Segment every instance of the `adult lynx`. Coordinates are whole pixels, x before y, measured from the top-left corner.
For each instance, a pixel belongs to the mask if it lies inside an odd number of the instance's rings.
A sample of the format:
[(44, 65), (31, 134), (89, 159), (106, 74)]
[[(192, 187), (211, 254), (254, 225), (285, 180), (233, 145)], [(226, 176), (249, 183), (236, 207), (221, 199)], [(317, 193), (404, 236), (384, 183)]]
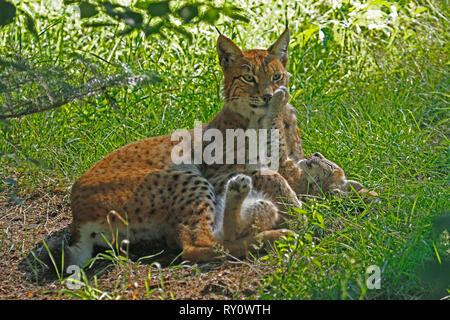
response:
[[(118, 231), (120, 237), (127, 236), (130, 241), (161, 238), (166, 240), (168, 245), (183, 249), (183, 258), (195, 261), (206, 261), (217, 257), (217, 245), (224, 247), (233, 256), (243, 256), (255, 241), (277, 239), (290, 231), (278, 227), (282, 221), (280, 198), (291, 205), (300, 206), (296, 193), (305, 193), (311, 177), (299, 165), (304, 156), (294, 108), (288, 104), (289, 95), (288, 91), (289, 75), (286, 70), (288, 59), (289, 32), (287, 28), (277, 41), (266, 50), (242, 50), (227, 37), (220, 35), (217, 44), (218, 57), (225, 77), (224, 87), (225, 101), (223, 108), (210, 122), (202, 125), (201, 129), (203, 133), (210, 129), (217, 129), (226, 136), (226, 129), (267, 129), (276, 128), (279, 132), (279, 171), (275, 172), (264, 167), (250, 166), (246, 163), (236, 164), (205, 164), (175, 165), (170, 154), (178, 142), (172, 140), (170, 135), (148, 138), (122, 147), (103, 158), (74, 183), (71, 195), (73, 220), (72, 229), (72, 243), (69, 249), (69, 264), (82, 265), (92, 257), (93, 246), (105, 244), (101, 234), (111, 239), (111, 233)], [(342, 173), (332, 188), (344, 190), (345, 177)], [(112, 209), (127, 221), (127, 226), (114, 215), (109, 214)], [(189, 135), (194, 139), (194, 130), (189, 130)]]

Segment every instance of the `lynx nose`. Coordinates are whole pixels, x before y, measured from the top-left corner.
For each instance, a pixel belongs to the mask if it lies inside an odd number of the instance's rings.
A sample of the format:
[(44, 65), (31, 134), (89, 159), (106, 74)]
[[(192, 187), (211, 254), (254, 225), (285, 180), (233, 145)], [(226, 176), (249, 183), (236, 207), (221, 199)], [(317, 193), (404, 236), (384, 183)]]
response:
[(271, 94), (264, 94), (263, 93), (262, 98), (266, 104), (267, 103), (271, 100), (271, 99), (273, 95)]

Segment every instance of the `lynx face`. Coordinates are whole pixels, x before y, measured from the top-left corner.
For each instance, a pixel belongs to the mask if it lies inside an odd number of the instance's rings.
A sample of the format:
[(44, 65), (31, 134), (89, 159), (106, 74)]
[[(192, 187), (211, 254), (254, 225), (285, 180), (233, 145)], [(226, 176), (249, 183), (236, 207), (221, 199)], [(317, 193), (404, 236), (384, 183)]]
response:
[(276, 89), (281, 86), (288, 87), (289, 81), (289, 75), (286, 69), (288, 58), (289, 31), (287, 29), (274, 44), (268, 50), (247, 50), (243, 51), (227, 37), (220, 35), (217, 44), (217, 48), (219, 59), (224, 75), (224, 83), (225, 101), (231, 110), (248, 119), (255, 116), (262, 116), (268, 112), (269, 104)]
[(317, 152), (298, 162), (299, 167), (307, 174), (308, 182), (312, 185), (313, 189), (324, 192), (329, 191), (337, 195), (353, 192), (353, 190), (359, 193), (363, 192), (367, 192), (359, 182), (351, 180), (347, 180), (344, 171), (335, 163), (327, 159), (320, 153)]
[(334, 163), (325, 158), (322, 154), (316, 152), (305, 159), (299, 162), (300, 167), (307, 173), (309, 182), (321, 185), (321, 186), (333, 184), (340, 182), (340, 180), (345, 180), (345, 175), (343, 170), (338, 166)]

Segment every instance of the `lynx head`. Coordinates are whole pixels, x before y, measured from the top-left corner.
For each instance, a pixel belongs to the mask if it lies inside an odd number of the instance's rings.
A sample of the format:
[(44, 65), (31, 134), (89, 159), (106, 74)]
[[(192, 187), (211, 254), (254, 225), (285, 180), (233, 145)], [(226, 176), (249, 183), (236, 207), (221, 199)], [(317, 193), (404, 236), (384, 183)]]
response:
[(249, 119), (255, 115), (263, 115), (267, 113), (269, 103), (275, 90), (280, 86), (288, 87), (289, 81), (289, 75), (286, 69), (288, 59), (289, 29), (286, 29), (276, 42), (266, 50), (242, 50), (230, 39), (220, 34), (217, 44), (217, 50), (219, 59), (224, 75), (224, 82), (225, 104), (233, 111), (238, 113), (244, 117)]
[(325, 192), (329, 191), (336, 195), (342, 195), (354, 192), (355, 191), (359, 194), (367, 194), (375, 196), (376, 192), (365, 189), (361, 183), (353, 180), (347, 180), (344, 171), (336, 164), (327, 159), (320, 153), (317, 152), (298, 162), (299, 167), (307, 174), (308, 181), (314, 190)]

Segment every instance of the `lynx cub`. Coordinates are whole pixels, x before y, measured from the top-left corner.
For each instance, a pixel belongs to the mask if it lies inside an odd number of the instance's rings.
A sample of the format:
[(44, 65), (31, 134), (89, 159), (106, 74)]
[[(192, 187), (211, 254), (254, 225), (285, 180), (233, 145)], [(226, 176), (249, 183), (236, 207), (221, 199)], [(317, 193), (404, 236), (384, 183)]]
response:
[[(251, 188), (251, 179), (244, 175), (239, 175), (228, 182), (227, 191), (227, 196), (232, 196), (234, 185), (241, 179), (243, 183), (238, 184), (246, 186), (244, 193), (250, 194), (242, 202), (240, 210), (232, 210), (228, 215), (221, 212), (216, 213), (216, 217), (215, 234), (216, 238), (224, 238), (222, 233), (227, 223), (234, 228), (235, 236), (243, 236), (252, 232), (252, 229), (256, 231), (269, 230), (277, 226), (283, 221), (283, 217), (279, 213), (279, 211), (272, 201), (262, 200), (260, 195)], [(300, 160), (297, 164), (299, 168), (299, 179), (307, 189), (307, 193), (313, 195), (318, 195), (326, 192), (330, 192), (336, 195), (341, 195), (351, 193), (352, 189), (360, 194), (367, 193), (373, 196), (377, 194), (364, 188), (361, 183), (353, 180), (347, 180), (344, 172), (339, 166), (327, 159), (321, 154), (317, 152), (304, 159)], [(236, 193), (242, 195), (242, 191)]]

